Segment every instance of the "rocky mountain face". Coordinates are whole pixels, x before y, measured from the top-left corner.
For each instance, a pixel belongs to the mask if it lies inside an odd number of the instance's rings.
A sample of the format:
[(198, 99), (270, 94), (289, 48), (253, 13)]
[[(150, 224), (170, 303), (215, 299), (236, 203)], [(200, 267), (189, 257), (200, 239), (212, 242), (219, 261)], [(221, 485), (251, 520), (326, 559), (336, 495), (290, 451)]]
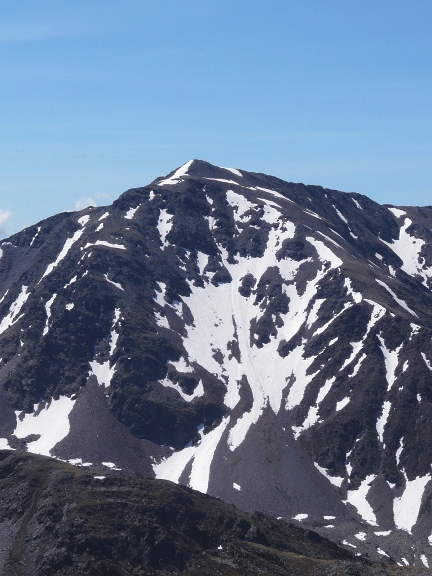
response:
[(292, 519), (343, 545), (352, 553), (406, 565), (432, 566), (432, 291), (432, 208), (381, 206), (364, 196), (286, 182), (270, 176), (193, 161), (145, 187), (129, 190), (110, 206), (60, 214), (0, 242), (0, 447), (27, 450), (78, 465), (169, 480), (221, 498), (247, 511), (260, 511), (285, 520)]
[(50, 459), (20, 452), (0, 451), (0, 487), (2, 498), (0, 505), (0, 568), (2, 576), (162, 576), (170, 574), (189, 576), (233, 576), (257, 574), (319, 576), (366, 576), (379, 575), (383, 576), (409, 574), (424, 576), (430, 571), (419, 568), (400, 568), (387, 564), (377, 565), (355, 556), (318, 534), (257, 513), (250, 515), (220, 501), (192, 490), (161, 480), (99, 474)]

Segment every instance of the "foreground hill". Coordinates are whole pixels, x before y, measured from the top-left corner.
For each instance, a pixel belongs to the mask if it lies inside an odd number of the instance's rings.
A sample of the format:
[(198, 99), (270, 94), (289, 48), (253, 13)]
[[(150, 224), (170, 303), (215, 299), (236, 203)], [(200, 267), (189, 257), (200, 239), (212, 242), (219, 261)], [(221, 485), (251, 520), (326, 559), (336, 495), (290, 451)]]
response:
[(47, 458), (19, 452), (0, 451), (0, 533), (1, 537), (0, 571), (3, 576), (98, 575), (125, 576), (183, 574), (192, 576), (258, 574), (286, 575), (290, 574), (317, 575), (427, 574), (425, 570), (400, 568), (388, 565), (376, 565), (354, 558), (351, 554), (313, 532), (271, 519), (261, 514), (249, 515), (215, 499), (165, 481), (98, 474)]
[(381, 206), (364, 196), (285, 182), (274, 177), (192, 161), (148, 186), (127, 191), (110, 206), (57, 215), (0, 242), (0, 447), (24, 449), (79, 464), (170, 480), (218, 497), (248, 511), (258, 510), (288, 520), (294, 518), (353, 551), (373, 559), (392, 558), (401, 565), (432, 566), (432, 495), (432, 208)]

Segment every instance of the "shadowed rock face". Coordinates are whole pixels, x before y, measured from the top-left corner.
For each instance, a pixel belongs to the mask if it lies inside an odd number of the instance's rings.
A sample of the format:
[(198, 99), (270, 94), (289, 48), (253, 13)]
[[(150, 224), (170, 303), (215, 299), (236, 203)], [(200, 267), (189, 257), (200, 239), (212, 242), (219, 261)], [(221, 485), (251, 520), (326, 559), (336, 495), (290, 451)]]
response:
[(403, 572), (388, 566), (378, 566), (353, 558), (351, 554), (316, 533), (269, 518), (262, 514), (249, 515), (215, 499), (165, 481), (97, 474), (46, 458), (19, 452), (0, 451), (0, 489), (2, 496), (0, 507), (0, 529), (4, 534), (0, 555), (1, 573), (5, 576), (91, 575), (206, 574), (234, 575), (247, 574), (398, 574)]
[(224, 499), (248, 511), (258, 510), (285, 519), (295, 518), (358, 553), (423, 566), (432, 562), (428, 539), (432, 532), (431, 498), (432, 428), (432, 292), (432, 208), (380, 206), (366, 197), (281, 181), (271, 176), (221, 168), (199, 161), (193, 161), (150, 185), (125, 192), (110, 206), (57, 215), (0, 242), (0, 446), (27, 450), (81, 464), (171, 480)]

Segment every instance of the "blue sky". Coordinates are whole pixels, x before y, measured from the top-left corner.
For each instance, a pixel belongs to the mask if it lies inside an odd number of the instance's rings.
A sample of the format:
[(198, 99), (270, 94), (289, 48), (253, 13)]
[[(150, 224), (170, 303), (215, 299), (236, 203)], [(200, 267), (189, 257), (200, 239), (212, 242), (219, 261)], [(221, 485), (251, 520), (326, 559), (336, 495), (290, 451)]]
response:
[(89, 202), (99, 205), (109, 203), (127, 188), (144, 185), (195, 157), (215, 164), (268, 173), (287, 180), (364, 193), (380, 203), (432, 205), (432, 73), (432, 3), (414, 0), (410, 3), (381, 1), (313, 0), (92, 0), (68, 2), (57, 0), (0, 0), (0, 98), (1, 108), (0, 171), (0, 234), (9, 234), (60, 211), (73, 210)]

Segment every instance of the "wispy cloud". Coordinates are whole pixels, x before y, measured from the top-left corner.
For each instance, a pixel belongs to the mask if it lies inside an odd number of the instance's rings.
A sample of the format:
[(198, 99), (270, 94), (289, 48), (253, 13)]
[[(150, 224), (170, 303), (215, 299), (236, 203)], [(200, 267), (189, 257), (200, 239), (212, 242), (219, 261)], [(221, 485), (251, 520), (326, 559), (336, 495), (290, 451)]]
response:
[(6, 224), (9, 219), (12, 215), (12, 212), (8, 211), (5, 211), (0, 209), (0, 237), (4, 237), (6, 234)]
[(89, 197), (83, 197), (76, 201), (75, 205), (75, 209), (77, 210), (81, 210), (88, 207), (89, 206), (97, 206), (97, 204), (94, 199), (93, 199)]

